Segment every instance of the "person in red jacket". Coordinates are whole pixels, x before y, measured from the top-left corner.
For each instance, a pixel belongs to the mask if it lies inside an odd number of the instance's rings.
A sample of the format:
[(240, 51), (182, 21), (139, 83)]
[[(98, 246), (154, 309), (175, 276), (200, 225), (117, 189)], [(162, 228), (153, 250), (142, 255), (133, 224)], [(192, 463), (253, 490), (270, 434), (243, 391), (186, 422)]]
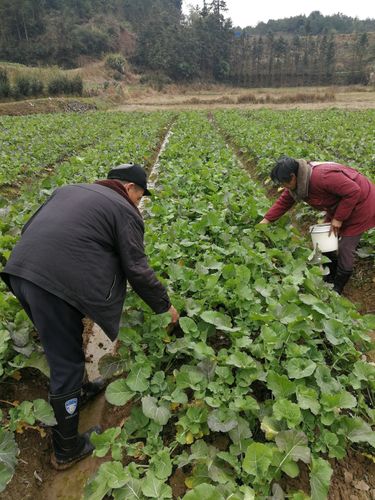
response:
[(356, 249), (363, 233), (375, 226), (375, 184), (355, 169), (335, 162), (325, 162), (298, 160), (286, 156), (279, 159), (271, 173), (271, 180), (285, 188), (279, 199), (275, 202), (265, 215), (261, 223), (268, 223), (276, 221), (284, 214), (297, 202), (302, 201), (319, 210), (326, 212), (326, 222), (331, 222), (331, 230), (334, 234), (339, 236), (338, 252), (330, 252), (326, 254), (331, 260), (329, 265), (330, 273), (326, 280), (332, 283), (335, 291), (341, 294), (345, 285), (352, 274)]

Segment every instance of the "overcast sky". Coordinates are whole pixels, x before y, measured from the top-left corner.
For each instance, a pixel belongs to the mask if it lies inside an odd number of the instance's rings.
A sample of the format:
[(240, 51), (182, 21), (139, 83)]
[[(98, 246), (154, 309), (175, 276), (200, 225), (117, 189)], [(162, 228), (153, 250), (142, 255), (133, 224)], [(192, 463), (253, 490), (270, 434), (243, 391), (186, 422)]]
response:
[[(339, 12), (348, 16), (357, 17), (360, 19), (375, 18), (375, 0), (316, 0), (312, 1), (306, 0), (226, 0), (228, 11), (225, 17), (231, 17), (234, 26), (254, 26), (261, 21), (266, 22), (270, 19), (279, 19), (303, 14), (308, 15), (313, 11), (319, 11), (324, 15), (331, 15)], [(184, 12), (189, 13), (189, 5), (198, 6), (202, 6), (203, 0), (183, 0), (183, 6)]]

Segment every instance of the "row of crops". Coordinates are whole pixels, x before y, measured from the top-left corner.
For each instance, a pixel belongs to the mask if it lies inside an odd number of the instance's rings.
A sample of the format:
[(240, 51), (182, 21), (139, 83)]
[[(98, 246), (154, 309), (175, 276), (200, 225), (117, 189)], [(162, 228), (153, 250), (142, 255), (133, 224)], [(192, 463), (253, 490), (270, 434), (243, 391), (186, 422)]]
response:
[(114, 133), (122, 126), (126, 126), (121, 115), (111, 115), (107, 113), (101, 113), (93, 120), (91, 114), (73, 115), (45, 115), (42, 120), (39, 115), (31, 115), (16, 121), (13, 117), (3, 117), (0, 121), (0, 132), (2, 140), (0, 154), (1, 169), (0, 174), (0, 186), (14, 183), (19, 178), (23, 176), (29, 177), (35, 174), (39, 174), (42, 169), (74, 154), (85, 146), (102, 141), (105, 137)]
[[(69, 163), (69, 157), (74, 162), (76, 156), (85, 148), (91, 146), (87, 154), (92, 154), (96, 151), (108, 156), (101, 161), (105, 167), (111, 159), (108, 155), (108, 148), (117, 147), (116, 151), (120, 154), (129, 153), (132, 157), (137, 157), (139, 161), (143, 160), (142, 153), (155, 146), (154, 141), (154, 131), (151, 127), (161, 127), (163, 119), (155, 117), (150, 120), (144, 116), (133, 114), (129, 119), (121, 113), (89, 113), (78, 115), (43, 115), (43, 119), (38, 115), (29, 116), (16, 120), (12, 117), (2, 117), (0, 121), (0, 134), (2, 138), (0, 152), (0, 186), (10, 184), (19, 178), (39, 175), (43, 167), (53, 166), (59, 162), (65, 160)], [(125, 151), (115, 142), (121, 140), (129, 140), (129, 144), (124, 144)], [(89, 172), (82, 171), (80, 178), (84, 180), (89, 178)], [(134, 138), (135, 144), (132, 137), (136, 130), (137, 134)], [(164, 113), (164, 119), (171, 115)], [(145, 129), (141, 124), (145, 120)], [(134, 148), (128, 152), (126, 148)], [(87, 161), (85, 154), (82, 158)]]
[[(170, 113), (157, 113), (150, 115), (135, 113), (130, 117), (121, 113), (106, 114), (98, 113), (85, 115), (85, 124), (91, 123), (90, 132), (85, 136), (89, 143), (94, 145), (83, 149), (85, 145), (82, 141), (78, 150), (74, 149), (74, 143), (68, 141), (60, 153), (71, 157), (57, 166), (52, 174), (43, 178), (29, 179), (17, 199), (8, 200), (4, 197), (0, 199), (0, 263), (2, 268), (19, 236), (21, 229), (27, 220), (57, 187), (68, 183), (91, 182), (99, 178), (103, 178), (113, 165), (126, 161), (141, 162), (150, 166), (173, 117)], [(16, 376), (20, 369), (30, 367), (35, 368), (48, 376), (49, 372), (44, 355), (29, 320), (17, 301), (6, 289), (4, 283), (0, 281), (0, 378)], [(12, 434), (23, 422), (31, 426), (37, 421), (50, 425), (54, 417), (48, 404), (40, 399), (33, 402), (26, 401), (11, 410), (6, 404), (0, 418), (0, 491), (3, 490), (15, 471), (17, 449)], [(76, 127), (79, 122), (82, 126), (82, 116), (51, 115), (32, 117), (34, 126), (25, 140), (19, 147), (20, 155), (27, 156), (27, 152), (34, 148), (33, 138), (37, 136), (41, 148), (34, 153), (37, 160), (30, 159), (30, 174), (43, 167), (50, 142), (53, 138), (51, 131), (60, 128), (66, 130), (68, 135), (74, 136), (78, 134)], [(9, 131), (26, 130), (30, 124), (30, 117), (18, 119), (1, 118), (0, 125), (7, 126)], [(4, 172), (9, 172), (7, 163)]]
[(281, 112), (276, 112), (271, 110), (249, 111), (240, 112), (236, 111), (220, 111), (215, 113), (215, 119), (222, 129), (249, 159), (255, 162), (261, 176), (267, 177), (276, 159), (285, 154), (297, 158), (303, 158), (315, 161), (336, 161), (358, 169), (370, 178), (375, 179), (374, 165), (375, 161), (375, 110), (359, 111), (359, 112), (336, 110), (330, 110), (317, 111), (300, 111), (296, 110)]
[[(125, 424), (93, 437), (97, 456), (108, 457), (86, 487), (86, 499), (98, 500), (110, 494), (117, 499), (172, 498), (171, 480), (177, 468), (183, 473), (187, 490), (184, 500), (265, 498), (272, 491), (280, 496), (282, 477), (298, 477), (302, 461), (309, 469), (312, 500), (326, 498), (332, 471), (328, 458), (343, 458), (349, 445), (375, 449), (374, 410), (375, 367), (363, 359), (361, 351), (369, 349), (368, 329), (375, 327), (373, 317), (361, 317), (349, 302), (322, 285), (320, 268), (305, 265), (310, 251), (285, 219), (275, 226), (257, 226), (269, 203), (260, 189), (241, 168), (223, 138), (203, 114), (182, 113), (173, 126), (171, 139), (161, 157), (157, 192), (146, 208), (146, 242), (151, 264), (168, 287), (174, 303), (181, 312), (180, 326), (167, 334), (168, 315), (156, 316), (132, 293), (127, 302), (119, 337), (121, 345), (115, 358), (105, 361), (119, 377), (106, 388), (107, 401), (120, 407), (132, 401), (132, 411)], [(133, 115), (122, 115), (126, 124), (121, 134), (115, 133), (59, 166), (55, 175), (37, 183), (34, 191), (24, 190), (19, 199), (2, 210), (0, 250), (3, 261), (7, 257), (24, 221), (56, 186), (71, 182), (91, 181), (106, 174), (110, 166), (128, 159), (139, 161), (149, 158), (172, 116), (168, 114)], [(24, 315), (3, 288), (0, 295), (1, 310), (0, 347), (4, 377), (25, 366), (41, 366), (41, 359)], [(24, 418), (19, 406), (15, 415), (4, 414), (5, 431), (0, 431), (0, 450), (8, 449), (8, 461), (0, 461), (0, 481), (5, 485), (14, 470), (16, 450), (11, 434), (16, 420)], [(267, 130), (266, 111), (254, 115), (254, 120), (242, 113), (220, 112), (214, 117), (222, 126), (236, 120), (256, 132), (255, 120), (263, 120), (263, 135)], [(39, 400), (28, 406), (30, 419), (52, 419)], [(304, 492), (290, 493), (294, 500), (310, 498)], [(255, 135), (248, 134), (246, 144), (258, 146)]]

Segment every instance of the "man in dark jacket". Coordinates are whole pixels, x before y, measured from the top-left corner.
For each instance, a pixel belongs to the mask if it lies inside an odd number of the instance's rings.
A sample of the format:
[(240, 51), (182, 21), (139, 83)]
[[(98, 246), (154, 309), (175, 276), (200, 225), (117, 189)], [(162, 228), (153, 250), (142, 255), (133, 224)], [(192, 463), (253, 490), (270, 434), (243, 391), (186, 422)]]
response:
[[(166, 290), (148, 264), (144, 249), (144, 224), (137, 207), (143, 195), (148, 195), (146, 173), (140, 165), (126, 164), (110, 170), (108, 179), (91, 184), (68, 185), (57, 189), (24, 226), (21, 238), (14, 248), (1, 276), (19, 300), (38, 331), (50, 368), (50, 402), (54, 410), (57, 424), (52, 430), (53, 446), (52, 465), (58, 469), (64, 469), (88, 455), (93, 449), (89, 437), (94, 428), (81, 435), (78, 432), (79, 409), (82, 396), (88, 397), (82, 391), (85, 363), (85, 358), (82, 345), (83, 317), (87, 316), (96, 322), (112, 341), (117, 335), (128, 282), (139, 296), (157, 313), (170, 312), (172, 324), (178, 321), (179, 315), (171, 304)], [(92, 384), (83, 388), (92, 395), (101, 388)]]
[(326, 212), (326, 222), (330, 222), (332, 232), (339, 237), (338, 254), (331, 252), (325, 254), (332, 260), (329, 264), (330, 274), (326, 281), (333, 283), (334, 290), (341, 294), (353, 271), (355, 252), (363, 233), (375, 226), (375, 186), (369, 179), (353, 168), (333, 162), (308, 162), (287, 157), (283, 157), (277, 163), (271, 173), (272, 180), (285, 188), (280, 197), (266, 213), (261, 223), (268, 223), (276, 221), (296, 203), (302, 201), (319, 210)]

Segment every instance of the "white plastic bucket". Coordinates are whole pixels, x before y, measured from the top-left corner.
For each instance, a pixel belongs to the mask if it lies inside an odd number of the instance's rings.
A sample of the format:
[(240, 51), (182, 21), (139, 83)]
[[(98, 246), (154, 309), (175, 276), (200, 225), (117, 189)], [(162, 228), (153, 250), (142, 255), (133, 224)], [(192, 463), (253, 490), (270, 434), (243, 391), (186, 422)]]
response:
[(310, 232), (314, 249), (318, 247), (321, 252), (327, 252), (334, 251), (338, 249), (338, 237), (333, 234), (333, 232), (329, 235), (331, 225), (329, 224), (317, 224), (310, 227)]

